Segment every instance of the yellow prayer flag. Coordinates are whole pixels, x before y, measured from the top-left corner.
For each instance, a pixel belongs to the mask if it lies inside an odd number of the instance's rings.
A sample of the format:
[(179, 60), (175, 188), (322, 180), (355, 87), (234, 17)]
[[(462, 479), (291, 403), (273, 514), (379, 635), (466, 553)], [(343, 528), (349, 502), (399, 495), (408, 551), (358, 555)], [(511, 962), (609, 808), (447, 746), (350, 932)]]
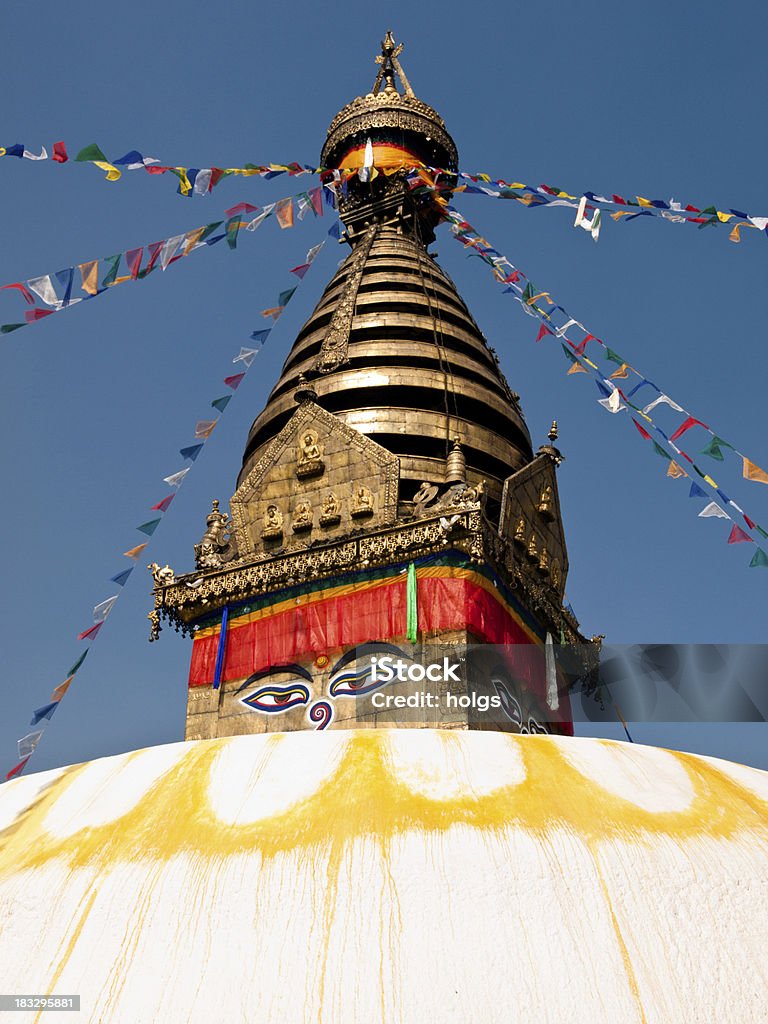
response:
[(674, 461), (670, 461), (666, 475), (671, 478), (675, 479), (687, 476), (684, 470)]
[[(206, 227), (201, 227), (187, 233), (185, 237), (185, 245), (182, 254), (184, 256), (188, 255), (197, 242), (204, 231)], [(241, 221), (240, 227), (246, 226)]]
[(137, 560), (148, 544), (148, 542), (145, 542), (123, 553), (127, 557), (133, 560)]
[(630, 369), (629, 364), (623, 363), (620, 367), (610, 375), (609, 379), (628, 378), (628, 370)]
[(578, 362), (574, 362), (567, 372), (567, 376), (568, 375), (579, 373), (585, 373), (589, 372)]
[(274, 213), (281, 229), (289, 228), (293, 227), (294, 221), (294, 211), (292, 198), (287, 198), (278, 201), (275, 205)]
[(111, 181), (116, 181), (120, 179), (123, 173), (115, 166), (105, 161), (90, 161), (97, 167), (106, 172), (106, 180)]
[(66, 693), (71, 683), (74, 676), (70, 676), (61, 684), (54, 689), (51, 698), (52, 701), (60, 701)]
[(192, 190), (192, 186), (187, 175), (187, 169), (183, 167), (175, 167), (174, 170), (179, 173), (180, 191), (183, 196), (189, 196)]
[(78, 266), (81, 275), (82, 283), (82, 289), (91, 295), (96, 295), (98, 291), (98, 259)]
[(618, 222), (621, 217), (630, 215), (633, 212), (630, 210), (625, 211), (617, 211), (610, 214), (611, 219)]
[(643, 197), (637, 196), (637, 200), (640, 206), (645, 207), (653, 208), (653, 203)]
[(712, 487), (715, 489), (719, 489), (717, 483), (708, 475), (704, 475), (703, 479)]
[(596, 370), (598, 369), (598, 368), (596, 364), (586, 357), (584, 357), (584, 362), (585, 362), (591, 367)]
[(720, 211), (717, 211), (717, 216), (721, 223), (727, 223), (731, 219), (732, 219), (734, 215), (729, 213), (729, 214), (724, 213)]
[(749, 480), (768, 484), (768, 474), (763, 470), (745, 457), (743, 457), (743, 477)]

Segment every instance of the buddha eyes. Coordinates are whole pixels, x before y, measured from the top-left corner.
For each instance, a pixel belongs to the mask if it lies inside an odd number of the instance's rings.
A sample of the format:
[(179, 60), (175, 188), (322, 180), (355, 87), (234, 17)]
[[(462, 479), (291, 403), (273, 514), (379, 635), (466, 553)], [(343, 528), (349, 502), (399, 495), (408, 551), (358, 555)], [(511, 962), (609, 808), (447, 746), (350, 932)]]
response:
[(300, 683), (294, 683), (281, 686), (273, 684), (262, 687), (242, 699), (242, 703), (255, 710), (267, 712), (283, 712), (296, 707), (308, 704), (310, 699), (310, 692), (308, 687)]

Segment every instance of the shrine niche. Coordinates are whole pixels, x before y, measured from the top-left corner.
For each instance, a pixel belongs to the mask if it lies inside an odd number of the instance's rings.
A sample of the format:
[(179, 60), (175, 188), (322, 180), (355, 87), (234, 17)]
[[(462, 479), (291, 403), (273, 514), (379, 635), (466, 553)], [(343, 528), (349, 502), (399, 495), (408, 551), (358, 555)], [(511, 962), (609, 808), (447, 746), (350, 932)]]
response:
[(358, 529), (391, 525), (395, 522), (399, 476), (399, 458), (313, 402), (307, 399), (301, 403), (292, 417), (270, 444), (259, 461), (238, 488), (230, 503), (233, 524), (232, 529), (241, 559), (308, 545), (317, 541), (336, 539)]
[(561, 517), (555, 469), (557, 462), (546, 449), (530, 463), (505, 480), (503, 491), (499, 529), (500, 536), (513, 541), (518, 554), (517, 565), (554, 587), (561, 599), (564, 591), (568, 562)]

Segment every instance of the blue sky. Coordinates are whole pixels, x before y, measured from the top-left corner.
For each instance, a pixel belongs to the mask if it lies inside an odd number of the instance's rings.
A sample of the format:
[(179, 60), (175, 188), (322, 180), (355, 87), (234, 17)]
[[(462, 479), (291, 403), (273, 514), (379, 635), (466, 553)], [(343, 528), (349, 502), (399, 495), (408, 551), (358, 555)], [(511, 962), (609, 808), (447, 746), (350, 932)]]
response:
[[(346, 5), (123, 5), (100, 10), (76, 0), (66, 5), (47, 4), (33, 26), (24, 7), (5, 10), (0, 89), (5, 100), (1, 145), (23, 142), (32, 151), (63, 138), (71, 155), (93, 141), (111, 158), (135, 148), (168, 164), (201, 166), (317, 160), (328, 123), (341, 106), (372, 86), (379, 41), (389, 26), (407, 44), (402, 60), (417, 94), (439, 110), (459, 146), (461, 169), (568, 190), (643, 195), (768, 215), (763, 101), (768, 83), (765, 65), (745, 44), (768, 30), (768, 10), (758, 1), (721, 6), (584, 4), (541, 12), (390, 3), (385, 14)], [(143, 539), (134, 529), (168, 491), (161, 479), (184, 465), (177, 452), (220, 394), (233, 357), (282, 290), (296, 282), (287, 273), (327, 231), (328, 219), (281, 232), (272, 220), (231, 252), (221, 245), (2, 339), (3, 556), (0, 760), (10, 768), (34, 707), (44, 704), (83, 646), (74, 637), (91, 623), (91, 608), (117, 590), (108, 578), (130, 564), (121, 553)], [(748, 568), (752, 545), (727, 546), (724, 522), (699, 519), (686, 482), (666, 479), (665, 468), (625, 418), (605, 413), (587, 376), (565, 377), (566, 364), (556, 343), (533, 344), (537, 328), (443, 229), (434, 247), (502, 361), (538, 445), (557, 417), (565, 460), (559, 478), (571, 564), (568, 595), (587, 635), (604, 632), (612, 642), (763, 642), (768, 571)], [(611, 347), (760, 465), (768, 466), (765, 420), (764, 282), (768, 240), (754, 231), (732, 245), (725, 229), (703, 231), (650, 218), (622, 225), (607, 220), (598, 244), (572, 225), (573, 213), (467, 196), (458, 209), (500, 250)], [(172, 505), (50, 726), (29, 769), (37, 770), (182, 737), (190, 643), (165, 630), (159, 644), (148, 645), (149, 559), (188, 570), (213, 496), (229, 501), (250, 422), (260, 410), (296, 334), (344, 252), (327, 244)], [(208, 198), (177, 197), (173, 179), (133, 172), (112, 185), (92, 166), (3, 159), (2, 284), (44, 274), (183, 232), (214, 219), (241, 199), (260, 205), (299, 190), (306, 179), (228, 179)], [(634, 728), (635, 738), (768, 766), (767, 726), (645, 726)], [(712, 465), (722, 486), (757, 522), (768, 523), (768, 487), (741, 480), (736, 460)], [(0, 322), (11, 322), (26, 307), (11, 293), (0, 294)]]

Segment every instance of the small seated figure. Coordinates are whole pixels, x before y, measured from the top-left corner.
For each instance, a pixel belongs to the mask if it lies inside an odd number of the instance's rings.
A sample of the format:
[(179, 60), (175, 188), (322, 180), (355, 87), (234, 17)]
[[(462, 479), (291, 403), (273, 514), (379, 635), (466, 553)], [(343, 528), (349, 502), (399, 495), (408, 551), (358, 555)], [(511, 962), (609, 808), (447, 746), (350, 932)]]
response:
[(537, 542), (535, 534), (531, 532), (527, 547), (527, 553), (529, 560), (536, 562), (538, 558)]
[(321, 474), (325, 468), (322, 459), (322, 447), (319, 443), (317, 433), (312, 430), (306, 430), (299, 441), (296, 472), (298, 477), (307, 477)]
[(538, 571), (543, 575), (549, 575), (550, 565), (549, 553), (545, 547), (543, 547), (540, 553), (538, 565)]
[(332, 491), (324, 500), (320, 519), (320, 523), (324, 525), (334, 524), (340, 521), (340, 502), (335, 494)]
[(515, 543), (521, 546), (525, 546), (525, 522), (523, 518), (520, 518), (517, 522), (513, 538)]
[(367, 487), (360, 485), (356, 490), (353, 497), (351, 511), (352, 518), (362, 518), (373, 514), (373, 496), (371, 491)]
[(313, 510), (310, 502), (306, 501), (301, 501), (296, 506), (293, 513), (292, 526), (294, 532), (301, 532), (311, 529), (313, 522)]
[(552, 505), (553, 504), (552, 495), (552, 487), (548, 485), (541, 491), (539, 502), (537, 506), (537, 511), (546, 519), (551, 520), (554, 516)]
[(283, 515), (275, 504), (269, 504), (264, 514), (264, 524), (262, 534), (263, 538), (274, 538), (282, 536), (283, 532)]

